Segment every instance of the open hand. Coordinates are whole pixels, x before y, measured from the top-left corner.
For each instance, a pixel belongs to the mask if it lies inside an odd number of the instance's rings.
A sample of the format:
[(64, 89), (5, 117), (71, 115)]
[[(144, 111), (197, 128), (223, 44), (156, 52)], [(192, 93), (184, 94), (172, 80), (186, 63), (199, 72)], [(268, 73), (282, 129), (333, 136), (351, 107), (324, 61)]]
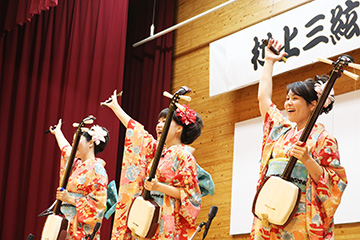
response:
[(279, 53), (281, 48), (281, 44), (279, 44), (277, 40), (271, 39), (270, 39), (268, 44), (265, 49), (266, 49), (265, 54), (265, 58), (266, 60), (270, 60), (275, 62), (281, 60), (284, 56), (289, 55), (285, 52), (281, 53), (278, 55), (274, 53), (269, 49), (272, 45)]

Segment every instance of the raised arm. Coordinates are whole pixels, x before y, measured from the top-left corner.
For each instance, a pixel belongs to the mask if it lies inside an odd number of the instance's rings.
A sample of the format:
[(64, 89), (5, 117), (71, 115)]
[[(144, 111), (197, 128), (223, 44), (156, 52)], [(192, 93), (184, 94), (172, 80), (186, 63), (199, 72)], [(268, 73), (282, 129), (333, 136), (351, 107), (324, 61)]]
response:
[(112, 109), (115, 114), (126, 128), (128, 124), (128, 123), (131, 118), (120, 106), (118, 103), (117, 98), (117, 93), (115, 89), (113, 95), (108, 99), (112, 101), (100, 103), (103, 105), (105, 105), (111, 109)]
[(67, 140), (63, 134), (61, 130), (62, 123), (62, 119), (59, 119), (58, 123), (55, 127), (51, 126), (50, 127), (49, 129), (52, 134), (56, 136), (55, 137), (57, 141), (58, 145), (60, 149), (60, 151), (64, 147), (71, 144), (67, 141)]
[(279, 43), (273, 39), (270, 39), (269, 42), (268, 46), (266, 47), (265, 58), (265, 62), (262, 73), (260, 79), (258, 91), (258, 95), (259, 107), (261, 115), (263, 119), (264, 120), (266, 113), (268, 110), (272, 102), (271, 100), (272, 96), (273, 86), (272, 80), (273, 70), (274, 63), (278, 61), (284, 56), (288, 54), (284, 53), (277, 55), (270, 51), (270, 46), (274, 44), (274, 46), (278, 51), (281, 47), (282, 46), (277, 44)]

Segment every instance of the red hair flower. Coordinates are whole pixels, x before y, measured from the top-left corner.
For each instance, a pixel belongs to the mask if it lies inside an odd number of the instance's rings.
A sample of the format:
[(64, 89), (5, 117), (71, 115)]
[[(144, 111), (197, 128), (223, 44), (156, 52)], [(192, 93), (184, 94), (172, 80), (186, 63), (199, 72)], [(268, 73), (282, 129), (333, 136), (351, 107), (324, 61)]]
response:
[(188, 125), (192, 123), (195, 123), (196, 119), (196, 112), (194, 110), (190, 109), (190, 107), (188, 104), (187, 106), (183, 104), (182, 106), (183, 106), (184, 111), (180, 110), (179, 108), (176, 110), (176, 114), (180, 119), (183, 124)]

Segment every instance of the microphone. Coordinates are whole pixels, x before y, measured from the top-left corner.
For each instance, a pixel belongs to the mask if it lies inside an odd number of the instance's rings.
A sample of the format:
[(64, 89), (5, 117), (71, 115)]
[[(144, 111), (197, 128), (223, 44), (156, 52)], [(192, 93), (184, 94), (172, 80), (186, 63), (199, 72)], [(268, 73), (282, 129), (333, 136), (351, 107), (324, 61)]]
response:
[(208, 216), (208, 220), (205, 224), (205, 229), (203, 234), (203, 238), (201, 239), (205, 239), (206, 236), (210, 227), (211, 223), (213, 219), (216, 215), (218, 210), (218, 207), (216, 206), (212, 206), (210, 209)]
[(205, 222), (201, 222), (194, 233), (193, 234), (189, 240), (190, 240), (194, 239), (195, 235), (199, 232), (200, 232), (202, 228), (205, 224)]
[(85, 239), (92, 240), (93, 240), (95, 236), (101, 225), (101, 223), (99, 222), (97, 222), (94, 227), (93, 231), (91, 235), (87, 235), (85, 238)]

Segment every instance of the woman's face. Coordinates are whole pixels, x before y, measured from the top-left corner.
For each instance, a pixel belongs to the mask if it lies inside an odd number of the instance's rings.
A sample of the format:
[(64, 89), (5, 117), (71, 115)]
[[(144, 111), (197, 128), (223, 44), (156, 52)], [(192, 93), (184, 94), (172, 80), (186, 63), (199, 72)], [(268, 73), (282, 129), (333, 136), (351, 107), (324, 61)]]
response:
[(158, 120), (158, 122), (156, 126), (156, 132), (158, 141), (159, 140), (162, 132), (163, 130), (163, 129), (166, 119), (165, 117), (160, 117)]
[(284, 102), (284, 107), (287, 113), (289, 121), (294, 122), (297, 124), (298, 129), (300, 129), (304, 128), (313, 110), (315, 109), (316, 102), (315, 100), (312, 104), (308, 104), (303, 97), (300, 96), (295, 94), (290, 90), (287, 94), (285, 104)]
[(165, 142), (166, 146), (169, 147), (173, 145), (180, 144), (181, 144), (181, 135), (183, 127), (179, 125), (173, 120), (172, 119), (169, 129)]
[(76, 158), (79, 158), (83, 160), (87, 160), (85, 158), (90, 149), (91, 149), (92, 141), (88, 142), (86, 138), (83, 136), (81, 136), (80, 139), (78, 147), (76, 154)]

